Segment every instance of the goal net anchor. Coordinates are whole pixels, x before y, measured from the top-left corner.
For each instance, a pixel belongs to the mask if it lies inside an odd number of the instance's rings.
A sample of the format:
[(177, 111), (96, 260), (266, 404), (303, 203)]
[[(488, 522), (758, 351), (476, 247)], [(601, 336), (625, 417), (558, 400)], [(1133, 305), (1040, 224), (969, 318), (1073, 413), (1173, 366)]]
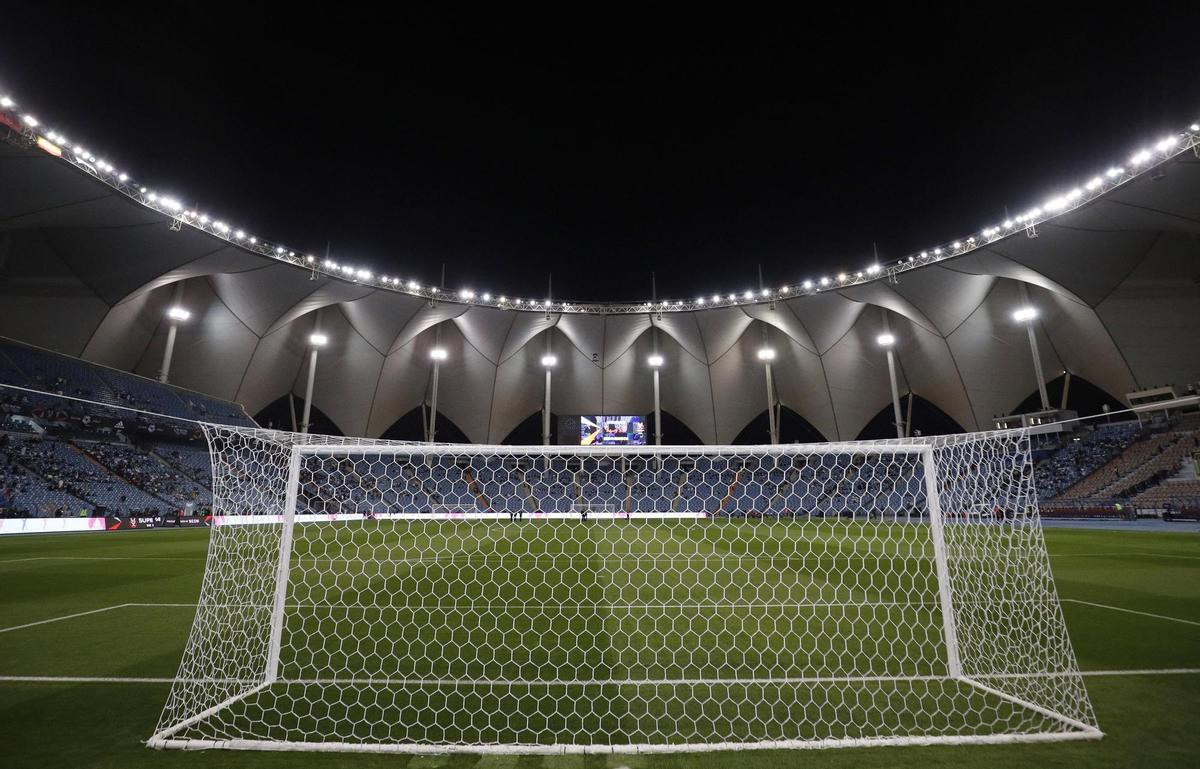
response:
[[(429, 753), (612, 753), (1029, 742), (1101, 738), (1066, 632), (1037, 513), (1027, 435), (1020, 431), (870, 442), (758, 447), (525, 447), (407, 444), (208, 425), (214, 480), (214, 521), (201, 598), (179, 671), (150, 747)], [(507, 525), (516, 512), (527, 514), (523, 526)]]

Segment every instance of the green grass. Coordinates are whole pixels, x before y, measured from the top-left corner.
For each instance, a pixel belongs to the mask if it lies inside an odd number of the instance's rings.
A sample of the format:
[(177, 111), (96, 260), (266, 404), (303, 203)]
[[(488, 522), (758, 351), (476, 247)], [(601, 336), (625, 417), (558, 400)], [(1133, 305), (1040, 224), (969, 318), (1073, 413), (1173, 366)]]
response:
[[(591, 526), (587, 537), (539, 537), (534, 526), (509, 530), (490, 524), (492, 533), (474, 536), (488, 556), (341, 571), (336, 579), (318, 578), (306, 558), (343, 558), (368, 546), (397, 544), (324, 531), (298, 539), (294, 601), (316, 611), (316, 589), (334, 584), (340, 604), (386, 606), (373, 617), (423, 647), (421, 655), (360, 655), (354, 667), (360, 673), (544, 677), (548, 670), (579, 672), (602, 664), (605, 678), (664, 673), (691, 676), (720, 663), (753, 674), (800, 674), (880, 664), (878, 654), (784, 654), (777, 641), (798, 631), (752, 611), (733, 611), (685, 649), (663, 646), (673, 619), (651, 612), (554, 611), (534, 619), (548, 637), (573, 633), (576, 646), (626, 639), (594, 661), (572, 656), (568, 643), (555, 651), (510, 643), (520, 624), (478, 626), (479, 615), (461, 603), (453, 613), (462, 626), (415, 633), (395, 621), (416, 604), (427, 605), (428, 586), (490, 581), (489, 601), (537, 600), (540, 605), (582, 603), (595, 607), (712, 600), (782, 602), (857, 601), (926, 593), (929, 583), (927, 554), (919, 543), (884, 537), (850, 538), (809, 530), (800, 537), (772, 537), (786, 546), (759, 578), (730, 583), (715, 572), (694, 584), (628, 578), (620, 568), (631, 557), (739, 558), (739, 538), (655, 536), (626, 525), (608, 537), (603, 526)], [(1200, 708), (1200, 674), (1165, 675), (1088, 676), (1087, 687), (1106, 738), (1098, 742), (994, 746), (883, 748), (649, 756), (502, 757), (470, 755), (400, 756), (154, 751), (141, 746), (157, 722), (170, 686), (166, 683), (0, 682), (0, 766), (127, 767), (442, 767), (603, 767), (948, 766), (1182, 766), (1200, 762), (1200, 736), (1193, 725)], [(0, 676), (174, 677), (199, 594), (208, 531), (12, 537), (0, 541), (0, 628), (125, 604), (185, 604), (181, 606), (126, 606), (0, 634)], [(1084, 671), (1200, 668), (1200, 625), (1117, 611), (1114, 606), (1200, 623), (1200, 539), (1199, 535), (1054, 529), (1045, 532), (1072, 642)], [(290, 617), (291, 653), (283, 658), (285, 678), (312, 671), (347, 617), (297, 611)], [(908, 606), (905, 616), (871, 615), (877, 630), (908, 628), (909, 634), (941, 621), (938, 613)], [(893, 576), (849, 586), (827, 576), (826, 564), (852, 556), (870, 571)], [(792, 621), (828, 623), (829, 633), (861, 632), (863, 617), (808, 615)], [(409, 543), (413, 551), (467, 551), (451, 537)], [(519, 575), (504, 567), (505, 559), (535, 557), (537, 566)], [(907, 661), (905, 671), (935, 670), (940, 661), (918, 657)], [(525, 650), (522, 656), (497, 659), (494, 653), (504, 642)], [(639, 721), (617, 720), (612, 725), (636, 735)], [(613, 702), (611, 691), (595, 702)], [(803, 551), (786, 543), (806, 541)]]

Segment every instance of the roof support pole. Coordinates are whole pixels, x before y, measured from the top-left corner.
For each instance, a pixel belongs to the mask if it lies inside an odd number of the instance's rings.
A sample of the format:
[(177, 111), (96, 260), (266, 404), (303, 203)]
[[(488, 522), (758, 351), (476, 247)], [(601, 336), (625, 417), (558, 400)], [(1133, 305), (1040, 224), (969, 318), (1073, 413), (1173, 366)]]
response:
[(318, 349), (316, 345), (313, 345), (310, 353), (310, 357), (304, 402), (301, 426), (301, 433), (307, 434), (309, 432), (311, 408), (318, 355)]
[(545, 366), (545, 388), (542, 427), (542, 441), (544, 446), (550, 446), (550, 441), (551, 398), (552, 378), (552, 372), (551, 367)]
[(1026, 326), (1033, 359), (1034, 370), (1037, 381), (1041, 404), (1041, 408), (1044, 412), (1050, 410), (1050, 404), (1046, 387), (1040, 356), (1033, 324), (1030, 323)]
[(779, 444), (779, 433), (776, 406), (775, 388), (774, 387), (772, 367), (768, 359), (764, 364), (767, 390), (770, 444)]

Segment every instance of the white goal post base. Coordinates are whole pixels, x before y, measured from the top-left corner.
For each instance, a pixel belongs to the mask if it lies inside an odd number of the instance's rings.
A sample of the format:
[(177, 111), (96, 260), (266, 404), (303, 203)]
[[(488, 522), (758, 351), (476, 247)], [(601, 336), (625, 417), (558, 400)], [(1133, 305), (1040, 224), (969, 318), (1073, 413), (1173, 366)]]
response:
[(533, 447), (409, 444), (205, 425), (213, 459), (214, 518), (201, 598), (178, 672), (149, 748), (388, 753), (613, 754), (1047, 742), (1102, 738), (1068, 637), (1042, 534), (1027, 433), (1012, 431), (858, 443), (731, 447)]
[(902, 746), (979, 745), (1058, 742), (1063, 741), (1098, 740), (1105, 736), (1099, 729), (1089, 727), (1074, 732), (951, 736), (946, 735), (863, 738), (711, 743), (586, 745), (580, 744), (540, 745), (442, 745), (345, 743), (339, 742), (286, 742), (262, 740), (180, 740), (169, 738), (148, 740), (147, 746), (158, 749), (211, 750), (249, 750), (287, 752), (303, 751), (316, 752), (347, 752), (422, 755), (467, 754), (532, 755), (700, 753), (724, 751), (777, 750), (807, 750)]

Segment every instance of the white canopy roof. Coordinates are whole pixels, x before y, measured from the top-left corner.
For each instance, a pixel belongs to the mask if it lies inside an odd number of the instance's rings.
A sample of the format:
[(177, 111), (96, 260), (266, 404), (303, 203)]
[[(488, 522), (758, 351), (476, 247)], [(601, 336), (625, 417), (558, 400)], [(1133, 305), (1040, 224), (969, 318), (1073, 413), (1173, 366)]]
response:
[(780, 400), (830, 439), (853, 439), (890, 400), (885, 358), (876, 341), (886, 322), (895, 336), (901, 386), (938, 406), (966, 429), (987, 428), (995, 414), (1008, 413), (1036, 388), (1024, 327), (1010, 317), (1025, 292), (1041, 313), (1035, 325), (1047, 377), (1070, 371), (1119, 398), (1138, 387), (1200, 380), (1200, 159), (1188, 151), (1084, 206), (1037, 225), (1035, 238), (1020, 229), (967, 254), (875, 281), (767, 303), (664, 313), (545, 313), (426, 299), (317, 273), (263, 256), (191, 227), (172, 229), (170, 218), (131, 199), (64, 162), (33, 149), (0, 145), (0, 335), (148, 376), (157, 375), (176, 286), (192, 317), (181, 325), (170, 379), (176, 384), (242, 403), (251, 415), (289, 391), (303, 395), (308, 335), (317, 327), (330, 338), (318, 365), (314, 404), (348, 434), (377, 436), (426, 398), (435, 337), (450, 352), (440, 378), (438, 408), (475, 442), (498, 442), (542, 405), (542, 358), (548, 343), (557, 357), (552, 406), (556, 413), (646, 413), (652, 408), (651, 371), (645, 361), (656, 345), (662, 356), (662, 406), (707, 442), (728, 443), (766, 406), (762, 366), (755, 354), (765, 341), (777, 351), (774, 368)]

